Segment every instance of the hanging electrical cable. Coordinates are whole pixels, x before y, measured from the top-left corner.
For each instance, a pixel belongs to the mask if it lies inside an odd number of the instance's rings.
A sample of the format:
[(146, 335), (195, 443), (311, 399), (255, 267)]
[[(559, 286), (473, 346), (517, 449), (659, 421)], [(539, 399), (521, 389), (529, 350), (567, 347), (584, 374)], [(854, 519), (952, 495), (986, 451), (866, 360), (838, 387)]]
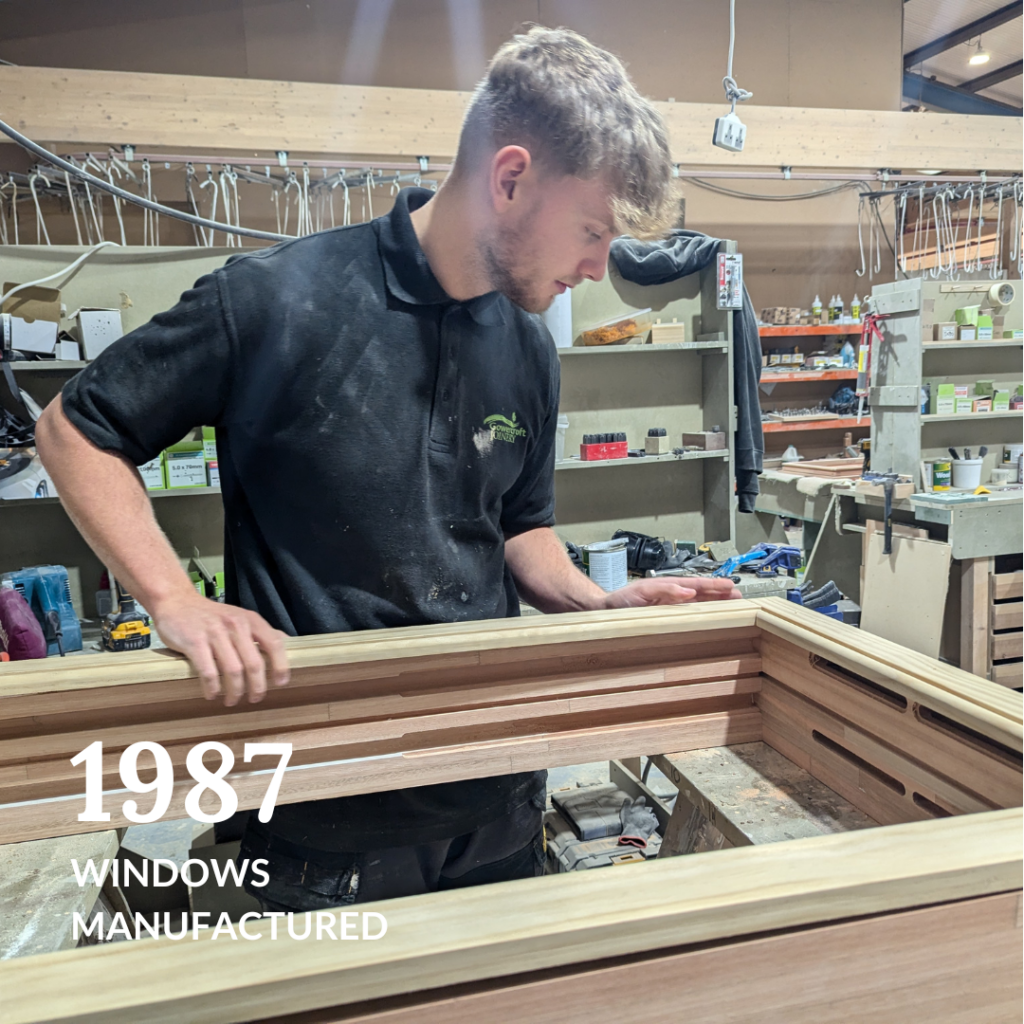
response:
[(800, 193), (777, 195), (750, 193), (721, 186), (703, 179), (692, 177), (687, 180), (706, 190), (734, 198), (775, 202), (791, 201), (815, 198), (833, 194), (853, 188), (859, 188), (863, 186), (863, 182), (853, 180), (845, 182), (819, 190)]
[(289, 241), (289, 236), (223, 224), (167, 207), (131, 193), (110, 182), (106, 182), (47, 150), (22, 134), (0, 119), (0, 131), (27, 150), (56, 167), (60, 168), (79, 179), (117, 198), (175, 219), (212, 230), (232, 232), (236, 234), (273, 241)]

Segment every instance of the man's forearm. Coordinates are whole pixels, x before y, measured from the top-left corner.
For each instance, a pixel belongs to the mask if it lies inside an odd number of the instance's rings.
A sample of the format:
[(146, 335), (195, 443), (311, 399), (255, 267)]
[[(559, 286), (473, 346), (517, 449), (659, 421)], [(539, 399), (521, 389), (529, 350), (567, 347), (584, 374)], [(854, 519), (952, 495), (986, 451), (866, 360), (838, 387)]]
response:
[(152, 504), (137, 469), (121, 455), (96, 448), (66, 417), (59, 396), (46, 410), (36, 426), (36, 443), (42, 462), (55, 484), (62, 503), (86, 542), (129, 591), (150, 611), (155, 613), (161, 602), (191, 587), (188, 577), (155, 519)]
[(562, 543), (551, 528), (537, 528), (506, 540), (506, 559), (520, 593), (531, 605), (544, 612), (551, 613), (590, 610), (606, 607), (607, 594), (571, 562)]
[(678, 604), (694, 601), (714, 601), (740, 598), (741, 594), (730, 579), (691, 577), (666, 577), (637, 579), (614, 591), (605, 592), (572, 564), (560, 540), (550, 528), (539, 528), (506, 540), (506, 559), (520, 593), (537, 609), (549, 613)]

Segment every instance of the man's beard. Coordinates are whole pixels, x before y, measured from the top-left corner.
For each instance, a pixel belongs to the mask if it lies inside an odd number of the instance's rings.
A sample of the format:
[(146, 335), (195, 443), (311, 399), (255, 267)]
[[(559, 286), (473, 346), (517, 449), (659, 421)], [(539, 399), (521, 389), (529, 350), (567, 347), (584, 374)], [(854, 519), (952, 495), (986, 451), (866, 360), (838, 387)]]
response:
[(524, 238), (529, 232), (529, 223), (524, 228), (508, 229), (493, 238), (480, 242), (479, 251), (492, 287), (503, 294), (511, 301), (528, 312), (541, 313), (551, 305), (553, 294), (540, 293), (536, 282), (519, 270), (517, 254), (525, 252)]

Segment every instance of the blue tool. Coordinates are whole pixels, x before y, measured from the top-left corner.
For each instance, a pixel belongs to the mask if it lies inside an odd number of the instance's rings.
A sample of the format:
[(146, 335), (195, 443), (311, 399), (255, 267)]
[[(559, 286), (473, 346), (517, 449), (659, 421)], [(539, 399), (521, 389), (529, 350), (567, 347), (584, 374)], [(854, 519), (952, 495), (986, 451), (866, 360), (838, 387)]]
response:
[(746, 565), (757, 572), (758, 576), (766, 576), (775, 575), (778, 569), (795, 569), (801, 566), (801, 551), (794, 546), (759, 543), (742, 555), (732, 556), (713, 572), (714, 577), (729, 577), (741, 566)]
[(794, 546), (778, 545), (775, 550), (762, 562), (756, 566), (756, 573), (760, 577), (776, 576), (779, 570), (792, 570), (801, 568), (802, 558), (802, 552)]
[(66, 652), (81, 650), (83, 645), (80, 624), (72, 604), (68, 575), (65, 567), (56, 565), (43, 565), (6, 573), (1, 577), (4, 583), (11, 586), (20, 593), (41, 625), (47, 644), (47, 655), (59, 654), (63, 656)]
[(718, 568), (712, 573), (712, 577), (727, 577), (732, 575), (738, 567), (752, 561), (762, 559), (766, 556), (765, 548), (770, 545), (759, 544), (743, 555), (731, 556)]

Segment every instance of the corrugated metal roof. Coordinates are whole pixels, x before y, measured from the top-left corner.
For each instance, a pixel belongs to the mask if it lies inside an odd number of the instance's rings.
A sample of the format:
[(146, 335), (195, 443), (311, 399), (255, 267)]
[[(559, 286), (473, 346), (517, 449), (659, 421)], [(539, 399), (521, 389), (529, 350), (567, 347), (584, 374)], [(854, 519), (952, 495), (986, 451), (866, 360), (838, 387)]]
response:
[[(956, 85), (1021, 59), (1024, 54), (1024, 25), (1019, 17), (983, 34), (982, 46), (992, 56), (988, 63), (974, 67), (967, 62), (977, 47), (977, 39), (970, 44), (960, 44), (911, 68), (927, 77), (934, 75), (941, 82)], [(904, 53), (909, 52), (1005, 6), (1006, 0), (908, 0), (904, 5)], [(982, 91), (978, 95), (1019, 106), (1024, 102), (1024, 81), (1019, 75)]]

